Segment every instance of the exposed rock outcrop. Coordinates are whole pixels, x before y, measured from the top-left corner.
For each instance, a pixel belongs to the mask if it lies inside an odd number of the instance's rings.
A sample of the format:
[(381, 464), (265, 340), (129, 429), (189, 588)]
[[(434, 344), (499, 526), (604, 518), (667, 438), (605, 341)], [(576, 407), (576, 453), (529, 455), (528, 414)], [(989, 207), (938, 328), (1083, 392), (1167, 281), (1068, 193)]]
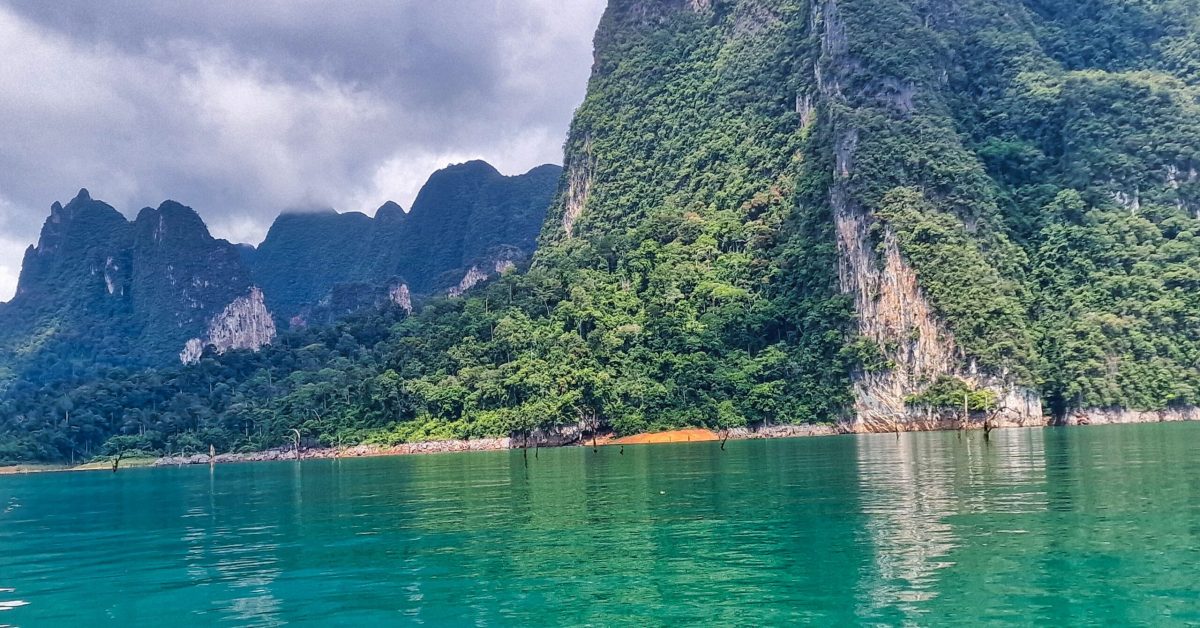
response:
[(113, 257), (110, 256), (106, 258), (103, 274), (106, 288), (108, 295), (123, 296), (125, 289), (122, 283), (120, 274), (121, 268), (119, 264), (115, 262)]
[(180, 360), (183, 364), (194, 364), (199, 362), (202, 357), (205, 346), (204, 340), (198, 338), (192, 338), (187, 341), (179, 356)]
[[(853, 373), (855, 407), (850, 432), (884, 432), (898, 429), (937, 429), (944, 426), (942, 419), (911, 409), (905, 401), (944, 375), (957, 376), (976, 388), (993, 390), (1000, 402), (1000, 420), (1009, 425), (1032, 425), (1044, 422), (1040, 399), (1036, 393), (997, 376), (981, 373), (956, 344), (953, 333), (938, 315), (918, 281), (918, 275), (903, 255), (894, 232), (884, 225), (881, 236), (871, 233), (881, 226), (874, 215), (855, 198), (850, 189), (860, 132), (850, 115), (835, 119), (834, 170), (830, 192), (839, 256), (838, 276), (842, 291), (853, 296), (860, 335), (873, 341), (884, 353), (892, 368)], [(817, 84), (825, 100), (848, 103), (841, 87), (858, 71), (859, 64), (849, 56), (844, 27), (839, 17), (837, 0), (813, 1), (814, 25), (821, 25), (825, 66), (816, 65)], [(897, 79), (884, 79), (879, 84), (889, 87), (885, 105), (910, 113), (915, 86)]]
[(452, 287), (447, 294), (451, 297), (459, 297), (475, 286), (494, 276), (500, 276), (516, 268), (515, 259), (519, 259), (520, 251), (508, 249), (499, 252), (490, 260), (473, 265), (464, 275), (457, 286)]
[(1060, 423), (1064, 425), (1100, 425), (1191, 421), (1200, 421), (1200, 408), (1192, 407), (1152, 411), (1142, 411), (1117, 408), (1098, 408), (1076, 409), (1068, 412)]
[(1183, 168), (1172, 164), (1167, 166), (1167, 185), (1176, 194), (1176, 204), (1182, 210), (1192, 214), (1200, 220), (1200, 200), (1194, 196), (1200, 193), (1200, 173), (1194, 165)]
[(180, 355), (181, 361), (186, 364), (193, 363), (199, 360), (204, 348), (212, 347), (219, 355), (231, 350), (249, 350), (256, 351), (275, 340), (276, 329), (272, 315), (266, 307), (262, 291), (256, 287), (252, 287), (248, 295), (235, 300), (210, 322), (206, 339), (195, 338), (188, 341)]
[(574, 235), (574, 226), (584, 210), (591, 192), (593, 181), (592, 151), (590, 139), (585, 139), (580, 153), (580, 157), (574, 160), (568, 165), (567, 188), (565, 199), (565, 206), (562, 221), (563, 232), (568, 239)]
[(516, 265), (514, 261), (510, 259), (501, 259), (494, 262), (493, 267), (494, 272), (498, 275), (502, 275), (515, 269)]
[(408, 285), (404, 283), (400, 283), (390, 286), (388, 291), (389, 299), (393, 304), (398, 306), (410, 315), (413, 310), (411, 295)]
[(478, 266), (472, 266), (466, 273), (460, 281), (458, 285), (453, 287), (448, 291), (448, 295), (452, 297), (457, 297), (461, 296), (470, 289), (488, 279), (488, 274), (480, 270)]
[(1140, 212), (1141, 206), (1141, 197), (1139, 188), (1135, 186), (1130, 190), (1118, 190), (1111, 193), (1113, 201), (1134, 213)]
[(800, 124), (802, 128), (807, 128), (816, 120), (816, 108), (811, 94), (806, 93), (796, 95), (795, 111), (800, 115)]

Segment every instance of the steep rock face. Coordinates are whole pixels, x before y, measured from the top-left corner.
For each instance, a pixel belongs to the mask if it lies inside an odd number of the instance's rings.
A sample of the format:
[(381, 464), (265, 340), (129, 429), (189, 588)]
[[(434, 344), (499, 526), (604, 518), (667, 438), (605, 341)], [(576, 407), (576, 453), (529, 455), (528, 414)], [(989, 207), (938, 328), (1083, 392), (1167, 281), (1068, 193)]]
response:
[(406, 284), (402, 283), (398, 283), (389, 287), (388, 292), (389, 301), (393, 304), (403, 309), (406, 313), (411, 314), (413, 310), (413, 304), (410, 290)]
[(470, 267), (456, 286), (451, 287), (447, 294), (451, 297), (460, 297), (472, 288), (493, 277), (502, 275), (516, 268), (516, 263), (524, 256), (519, 249), (508, 248), (495, 253), (487, 259)]
[(564, 237), (568, 238), (572, 237), (575, 223), (579, 218), (587, 202), (591, 189), (593, 168), (590, 142), (586, 138), (577, 157), (567, 164), (567, 187), (561, 223)]
[(882, 347), (895, 347), (885, 353), (894, 366), (881, 371), (856, 373), (854, 378), (856, 423), (865, 431), (886, 431), (909, 412), (905, 399), (941, 375), (955, 373), (962, 358), (950, 333), (936, 316), (920, 288), (912, 268), (901, 256), (893, 233), (886, 231), (883, 240), (884, 250), (879, 260), (868, 237), (868, 216), (838, 203), (836, 197), (834, 202), (839, 252), (839, 276), (843, 290), (854, 297), (859, 333)]
[(209, 321), (206, 338), (195, 338), (188, 340), (180, 354), (180, 360), (185, 364), (198, 362), (205, 348), (211, 347), (218, 355), (231, 350), (247, 350), (256, 351), (272, 342), (277, 334), (273, 317), (266, 306), (262, 290), (254, 285), (247, 295), (237, 298)]
[(262, 291), (254, 286), (248, 295), (235, 300), (210, 322), (208, 338), (210, 344), (220, 353), (231, 350), (240, 349), (256, 350), (268, 344), (274, 339), (276, 332), (272, 317), (265, 305)]
[(461, 296), (470, 289), (486, 280), (489, 276), (477, 267), (479, 266), (472, 266), (463, 277), (457, 285), (449, 289), (448, 295), (452, 297), (457, 297)]
[(181, 339), (197, 335), (204, 330), (209, 320), (240, 294), (245, 294), (252, 284), (249, 273), (242, 263), (241, 255), (232, 244), (212, 237), (198, 214), (190, 208), (168, 200), (155, 209), (142, 209), (133, 225), (135, 233), (132, 256), (134, 270), (132, 302), (142, 327), (138, 344), (148, 351), (156, 354), (179, 350)]
[[(873, 75), (862, 61), (852, 55), (838, 0), (813, 0), (811, 25), (820, 35), (822, 61), (814, 66), (815, 84), (828, 109), (840, 111), (831, 118), (833, 130), (833, 176), (828, 199), (833, 209), (839, 255), (839, 280), (842, 290), (854, 297), (858, 333), (882, 349), (891, 367), (872, 371), (860, 369), (853, 374), (855, 406), (853, 426), (856, 431), (891, 431), (898, 424), (928, 422), (928, 413), (911, 407), (907, 401), (942, 376), (951, 375), (967, 381), (972, 387), (993, 390), (1000, 404), (1002, 421), (1019, 425), (1041, 423), (1043, 413), (1039, 395), (1002, 371), (981, 372), (975, 360), (965, 354), (945, 322), (929, 300), (914, 269), (902, 252), (894, 229), (866, 207), (872, 202), (863, 185), (856, 185), (856, 155), (861, 142), (875, 139), (862, 120), (879, 115), (891, 117), (897, 126), (909, 124), (917, 88), (912, 79)], [(865, 85), (865, 89), (848, 98), (845, 89)], [(812, 116), (810, 99), (801, 118)]]
[(545, 165), (518, 176), (503, 176), (484, 161), (475, 161), (448, 167), (433, 174), (419, 193), (410, 213), (391, 201), (380, 207), (373, 218), (357, 213), (290, 214), (279, 217), (253, 257), (253, 272), (278, 320), (305, 326), (340, 312), (354, 311), (355, 303), (378, 303), (378, 289), (403, 284), (411, 294), (427, 295), (459, 287), (462, 277), (475, 267), (484, 268), (503, 255), (515, 261), (530, 257), (535, 247), (537, 235), (561, 173), (559, 166)]
[(37, 246), (28, 250), (17, 295), (0, 315), (0, 360), (19, 374), (28, 368), (46, 381), (53, 380), (64, 358), (79, 358), (83, 363), (106, 365), (150, 365), (169, 359), (187, 338), (203, 333), (207, 320), (249, 287), (249, 276), (236, 249), (227, 242), (212, 238), (197, 214), (189, 208), (167, 201), (157, 209), (144, 209), (133, 223), (83, 190), (65, 207), (55, 202)]

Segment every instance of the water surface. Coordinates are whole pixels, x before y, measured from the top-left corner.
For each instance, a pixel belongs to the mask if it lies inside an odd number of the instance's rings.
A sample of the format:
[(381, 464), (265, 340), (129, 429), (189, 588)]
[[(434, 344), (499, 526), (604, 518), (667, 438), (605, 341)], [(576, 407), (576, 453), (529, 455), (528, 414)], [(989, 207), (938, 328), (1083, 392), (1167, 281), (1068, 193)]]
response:
[(0, 477), (0, 625), (329, 625), (512, 625), (847, 624), (1197, 624), (1200, 615), (1200, 423), (996, 432), (987, 444), (979, 434), (942, 433), (731, 442), (724, 451), (709, 443), (618, 448), (542, 450), (526, 464), (520, 451), (277, 463)]

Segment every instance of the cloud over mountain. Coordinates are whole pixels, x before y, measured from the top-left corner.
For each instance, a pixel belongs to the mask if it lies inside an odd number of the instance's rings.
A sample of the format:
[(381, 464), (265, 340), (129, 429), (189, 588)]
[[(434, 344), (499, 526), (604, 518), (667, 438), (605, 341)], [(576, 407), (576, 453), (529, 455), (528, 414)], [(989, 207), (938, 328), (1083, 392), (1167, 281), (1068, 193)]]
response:
[(347, 4), (301, 0), (285, 3), (184, 3), (144, 0), (100, 4), (79, 0), (48, 3), (32, 0), (2, 0), (0, 8), (0, 76), (0, 300), (10, 297), (21, 250), (33, 240), (50, 204), (84, 185), (128, 214), (171, 197), (197, 208), (218, 236), (256, 242), (279, 210), (327, 207), (369, 211), (390, 198), (407, 205), (430, 172), (449, 163), (483, 157), (510, 175), (544, 162), (559, 162), (567, 124), (583, 93), (591, 61), (591, 34), (603, 8), (604, 0), (464, 0), (451, 3), (369, 0)]

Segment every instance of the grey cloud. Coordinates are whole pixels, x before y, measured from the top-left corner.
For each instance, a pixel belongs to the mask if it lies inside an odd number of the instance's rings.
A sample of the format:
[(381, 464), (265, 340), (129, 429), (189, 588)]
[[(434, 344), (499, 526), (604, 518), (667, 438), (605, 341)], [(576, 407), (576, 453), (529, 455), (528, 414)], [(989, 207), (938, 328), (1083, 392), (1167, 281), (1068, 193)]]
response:
[(349, 3), (300, 0), (255, 3), (160, 0), (55, 0), (0, 0), (0, 159), (0, 301), (9, 297), (16, 244), (32, 242), (52, 200), (66, 200), (81, 185), (128, 214), (169, 197), (197, 208), (218, 236), (253, 241), (280, 210), (310, 207), (370, 210), (389, 198), (407, 204), (430, 171), (454, 161), (483, 157), (507, 173), (558, 160), (572, 111), (581, 101), (591, 61), (591, 37), (605, 0), (359, 0)]

